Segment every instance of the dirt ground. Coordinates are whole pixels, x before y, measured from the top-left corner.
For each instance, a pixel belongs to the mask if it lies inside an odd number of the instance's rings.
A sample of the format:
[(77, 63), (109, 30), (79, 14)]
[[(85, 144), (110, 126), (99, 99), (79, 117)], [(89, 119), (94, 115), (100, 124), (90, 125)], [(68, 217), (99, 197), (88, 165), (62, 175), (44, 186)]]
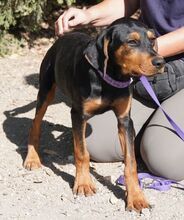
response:
[(184, 190), (174, 187), (170, 190), (165, 192), (161, 192), (149, 189), (144, 189), (145, 196), (153, 206), (152, 211), (144, 210), (141, 215), (133, 212), (131, 213), (125, 211), (125, 194), (124, 187), (116, 185), (116, 179), (122, 174), (123, 168), (123, 163), (109, 163), (103, 164), (91, 162), (91, 175), (98, 189), (97, 194), (91, 197), (80, 197), (74, 198), (71, 190), (74, 180), (75, 170), (72, 149), (72, 139), (70, 115), (70, 107), (63, 101), (67, 100), (61, 95), (57, 94), (56, 100), (49, 108), (44, 118), (42, 129), (41, 144), (41, 153), (43, 160), (43, 165), (41, 169), (34, 171), (28, 171), (24, 169), (22, 165), (25, 158), (28, 132), (32, 119), (34, 115), (38, 85), (38, 75), (40, 63), (46, 50), (48, 45), (39, 48), (24, 51), (22, 55), (14, 55), (4, 58), (0, 58), (0, 97), (1, 111), (0, 118), (1, 122), (0, 135), (0, 219), (18, 219), (22, 220), (33, 219), (57, 220), (62, 219), (122, 219), (129, 220), (127, 219), (177, 220), (184, 219)]

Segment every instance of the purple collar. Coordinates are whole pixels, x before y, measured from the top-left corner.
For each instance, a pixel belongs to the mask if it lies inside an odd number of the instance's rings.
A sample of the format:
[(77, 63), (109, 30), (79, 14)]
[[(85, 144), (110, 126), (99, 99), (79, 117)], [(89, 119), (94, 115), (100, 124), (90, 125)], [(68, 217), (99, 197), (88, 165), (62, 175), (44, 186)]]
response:
[(108, 75), (107, 74), (103, 74), (100, 70), (97, 70), (100, 75), (105, 82), (114, 87), (119, 88), (125, 88), (129, 86), (132, 82), (132, 79), (130, 79), (127, 81), (121, 82), (123, 81), (117, 81), (113, 79)]
[(103, 73), (98, 69), (96, 69), (92, 63), (90, 61), (86, 55), (85, 57), (86, 59), (93, 68), (95, 68), (103, 80), (110, 85), (116, 88), (119, 88), (120, 89), (128, 87), (132, 82), (133, 81), (131, 77), (128, 81), (121, 82), (123, 81), (118, 81), (111, 78), (108, 74), (104, 73)]

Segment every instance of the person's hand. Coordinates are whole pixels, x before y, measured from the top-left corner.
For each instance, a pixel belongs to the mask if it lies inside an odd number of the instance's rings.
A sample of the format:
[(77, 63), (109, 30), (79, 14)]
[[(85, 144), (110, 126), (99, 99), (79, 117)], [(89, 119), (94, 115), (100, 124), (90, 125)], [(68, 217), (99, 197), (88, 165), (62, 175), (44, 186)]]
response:
[(55, 31), (56, 35), (62, 35), (66, 32), (68, 32), (72, 30), (74, 28), (81, 25), (89, 24), (90, 22), (90, 14), (88, 11), (88, 10), (83, 9), (71, 8), (67, 10), (58, 18), (58, 19), (55, 23)]

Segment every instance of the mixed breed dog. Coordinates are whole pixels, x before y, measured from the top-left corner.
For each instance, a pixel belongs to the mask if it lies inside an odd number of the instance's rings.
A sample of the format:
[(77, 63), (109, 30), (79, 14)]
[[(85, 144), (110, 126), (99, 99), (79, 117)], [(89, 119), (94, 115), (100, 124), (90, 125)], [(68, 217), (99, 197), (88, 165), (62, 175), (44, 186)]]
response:
[[(29, 170), (41, 167), (41, 161), (38, 154), (41, 122), (49, 104), (51, 104), (54, 97), (56, 87), (59, 87), (66, 96), (71, 99), (72, 104), (71, 113), (76, 173), (73, 190), (74, 194), (83, 194), (86, 196), (93, 195), (96, 191), (95, 186), (91, 179), (89, 169), (90, 156), (87, 150), (85, 139), (85, 132), (87, 120), (95, 115), (109, 110), (113, 110), (117, 118), (118, 124), (118, 130), (125, 166), (124, 170), (127, 199), (126, 203), (128, 210), (135, 210), (139, 212), (144, 208), (149, 208), (150, 206), (146, 200), (139, 186), (137, 174), (137, 167), (134, 152), (134, 138), (135, 136), (133, 124), (130, 114), (133, 84), (130, 79), (136, 79), (142, 75), (149, 76), (163, 72), (164, 64), (164, 59), (156, 53), (156, 38), (154, 32), (136, 20), (123, 18), (115, 21), (109, 26), (94, 40), (86, 34), (78, 32), (68, 33), (58, 39), (48, 51), (43, 60), (40, 69), (39, 81), (40, 85), (37, 100), (36, 113), (30, 130), (28, 144), (28, 152), (24, 163), (24, 167)], [(123, 85), (121, 89), (115, 85)]]

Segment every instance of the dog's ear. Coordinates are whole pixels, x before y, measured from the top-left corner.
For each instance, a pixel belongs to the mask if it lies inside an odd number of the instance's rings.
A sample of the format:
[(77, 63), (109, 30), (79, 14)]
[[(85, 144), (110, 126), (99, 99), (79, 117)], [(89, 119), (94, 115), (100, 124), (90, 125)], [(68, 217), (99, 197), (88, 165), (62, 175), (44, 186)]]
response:
[(104, 30), (96, 39), (95, 41), (89, 43), (87, 47), (84, 52), (84, 54), (89, 63), (95, 68), (100, 70), (105, 74), (106, 72), (109, 56), (108, 48), (110, 40), (107, 35), (107, 30)]
[(99, 57), (98, 50), (97, 51), (96, 41), (91, 41), (88, 45), (86, 49), (84, 51), (84, 55), (85, 57), (88, 61), (95, 69), (99, 69), (99, 60), (98, 62)]
[(109, 57), (108, 50), (109, 43), (109, 39), (104, 38), (103, 47), (104, 56), (105, 56), (103, 68), (103, 73), (106, 74), (108, 61)]

